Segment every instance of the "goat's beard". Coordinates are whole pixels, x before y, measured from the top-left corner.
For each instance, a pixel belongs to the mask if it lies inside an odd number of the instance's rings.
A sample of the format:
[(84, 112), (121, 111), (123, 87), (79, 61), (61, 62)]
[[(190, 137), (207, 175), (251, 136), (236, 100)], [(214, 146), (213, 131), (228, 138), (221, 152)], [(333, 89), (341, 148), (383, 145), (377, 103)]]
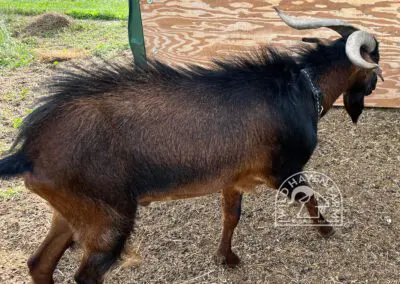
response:
[(364, 108), (364, 99), (365, 95), (364, 92), (358, 92), (356, 93), (345, 93), (343, 97), (345, 109), (351, 118), (353, 122), (353, 123), (357, 123), (358, 120)]

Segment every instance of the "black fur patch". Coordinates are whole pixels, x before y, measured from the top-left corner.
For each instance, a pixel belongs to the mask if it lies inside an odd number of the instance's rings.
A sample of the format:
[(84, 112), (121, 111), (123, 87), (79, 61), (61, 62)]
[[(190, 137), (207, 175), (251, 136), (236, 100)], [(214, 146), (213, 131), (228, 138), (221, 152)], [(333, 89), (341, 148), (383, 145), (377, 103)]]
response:
[(0, 179), (5, 179), (13, 177), (24, 173), (32, 170), (32, 166), (30, 162), (26, 160), (26, 158), (24, 154), (19, 152), (19, 153), (11, 155), (1, 160), (0, 161)]

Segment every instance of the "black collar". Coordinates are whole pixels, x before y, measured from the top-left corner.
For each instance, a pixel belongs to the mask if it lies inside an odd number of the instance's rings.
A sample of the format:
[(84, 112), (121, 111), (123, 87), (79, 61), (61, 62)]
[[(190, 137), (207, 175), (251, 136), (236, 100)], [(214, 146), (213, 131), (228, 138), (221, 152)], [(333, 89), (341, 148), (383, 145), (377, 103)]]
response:
[(316, 86), (311, 78), (310, 71), (308, 68), (305, 68), (300, 70), (301, 74), (305, 79), (305, 80), (308, 84), (313, 94), (314, 101), (316, 106), (316, 111), (318, 115), (318, 119), (319, 119), (323, 111), (322, 101), (323, 95), (323, 94), (319, 87)]

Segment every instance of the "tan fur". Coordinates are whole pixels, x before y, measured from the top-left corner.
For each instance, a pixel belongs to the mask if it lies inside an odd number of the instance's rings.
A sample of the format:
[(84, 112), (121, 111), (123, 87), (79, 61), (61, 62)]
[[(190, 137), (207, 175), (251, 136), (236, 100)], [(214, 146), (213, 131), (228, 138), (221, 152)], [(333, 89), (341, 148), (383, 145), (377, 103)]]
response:
[(358, 71), (358, 69), (354, 67), (350, 68), (352, 69), (346, 68), (336, 68), (331, 70), (327, 73), (322, 75), (318, 83), (324, 96), (324, 99), (322, 103), (324, 109), (323, 114), (325, 114), (333, 105), (333, 104), (341, 94), (345, 92), (352, 84), (354, 79), (350, 82), (349, 78), (355, 78)]

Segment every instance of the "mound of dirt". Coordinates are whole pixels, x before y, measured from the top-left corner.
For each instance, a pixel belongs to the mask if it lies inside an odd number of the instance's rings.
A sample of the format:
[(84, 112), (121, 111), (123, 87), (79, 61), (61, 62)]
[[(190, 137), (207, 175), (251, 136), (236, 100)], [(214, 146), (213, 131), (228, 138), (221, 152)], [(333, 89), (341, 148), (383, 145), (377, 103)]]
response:
[(65, 28), (70, 26), (73, 22), (72, 18), (62, 14), (54, 13), (46, 13), (36, 18), (32, 23), (31, 23), (22, 30), (19, 35), (36, 36), (41, 36), (54, 33), (61, 31)]

